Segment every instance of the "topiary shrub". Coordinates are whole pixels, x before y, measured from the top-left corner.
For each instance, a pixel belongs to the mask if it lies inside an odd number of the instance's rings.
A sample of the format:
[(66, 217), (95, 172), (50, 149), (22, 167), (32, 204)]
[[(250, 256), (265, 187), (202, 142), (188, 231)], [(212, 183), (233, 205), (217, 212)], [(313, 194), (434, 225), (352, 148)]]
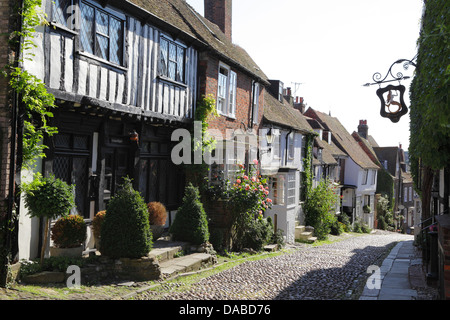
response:
[(55, 246), (61, 248), (72, 248), (79, 247), (86, 239), (87, 226), (84, 220), (81, 216), (77, 215), (68, 215), (70, 216), (61, 217), (54, 225), (51, 230), (51, 238), (53, 241)]
[(152, 247), (152, 236), (149, 225), (147, 205), (138, 191), (134, 190), (130, 179), (126, 177), (123, 184), (109, 202), (104, 221), (101, 228), (101, 246), (100, 250), (101, 254), (113, 258), (139, 258), (148, 254)]
[(200, 201), (199, 190), (190, 183), (186, 186), (182, 204), (178, 209), (175, 219), (168, 232), (172, 234), (174, 240), (185, 241), (195, 244), (202, 244), (209, 241), (209, 232), (207, 218), (203, 205)]

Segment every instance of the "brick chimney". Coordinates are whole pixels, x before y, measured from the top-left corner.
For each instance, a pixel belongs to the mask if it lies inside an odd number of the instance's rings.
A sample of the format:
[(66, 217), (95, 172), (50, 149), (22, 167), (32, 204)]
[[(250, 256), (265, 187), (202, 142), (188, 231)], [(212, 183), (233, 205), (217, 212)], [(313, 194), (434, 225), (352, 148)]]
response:
[(232, 0), (204, 0), (204, 6), (205, 18), (217, 25), (227, 37), (231, 42), (232, 36)]
[(368, 135), (368, 129), (367, 120), (360, 120), (360, 122), (358, 128), (358, 134), (365, 139), (367, 139)]

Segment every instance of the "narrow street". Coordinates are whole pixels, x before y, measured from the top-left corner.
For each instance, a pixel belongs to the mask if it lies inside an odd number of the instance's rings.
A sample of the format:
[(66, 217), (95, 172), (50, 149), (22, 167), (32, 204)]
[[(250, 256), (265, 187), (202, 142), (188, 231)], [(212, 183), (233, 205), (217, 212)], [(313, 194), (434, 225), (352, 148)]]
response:
[(183, 285), (183, 280), (176, 284), (164, 286), (165, 292), (146, 291), (134, 297), (134, 299), (147, 300), (159, 299), (172, 300), (245, 300), (249, 299), (264, 300), (289, 300), (352, 299), (362, 287), (369, 274), (366, 273), (369, 266), (378, 263), (393, 247), (397, 241), (411, 240), (413, 236), (378, 231), (371, 234), (350, 237), (342, 241), (315, 247), (303, 248), (293, 253), (256, 261), (250, 261), (202, 280), (192, 286), (190, 290), (180, 292), (179, 288)]

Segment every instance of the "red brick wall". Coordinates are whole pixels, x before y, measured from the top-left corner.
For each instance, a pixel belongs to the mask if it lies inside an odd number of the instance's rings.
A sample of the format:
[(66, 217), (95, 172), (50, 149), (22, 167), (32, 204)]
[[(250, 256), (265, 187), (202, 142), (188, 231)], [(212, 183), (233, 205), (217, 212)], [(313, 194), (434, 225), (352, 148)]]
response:
[(216, 24), (230, 40), (232, 36), (232, 0), (204, 0), (204, 12), (205, 18), (212, 22)]
[[(237, 76), (236, 109), (236, 117), (235, 119), (224, 116), (212, 117), (208, 121), (210, 129), (219, 129), (225, 139), (226, 129), (244, 129), (242, 123), (245, 123), (245, 128), (249, 127), (252, 103), (252, 78), (246, 74), (232, 67), (231, 68), (232, 71), (236, 72)], [(219, 62), (217, 58), (210, 56), (203, 55), (200, 59), (199, 64), (199, 90), (200, 96), (212, 94), (217, 101)], [(257, 124), (255, 124), (253, 128), (258, 132), (262, 120), (264, 100), (264, 86), (260, 84), (259, 104)]]
[[(9, 181), (10, 159), (11, 122), (11, 103), (8, 91), (8, 79), (1, 75), (0, 76), (0, 217), (6, 214), (7, 204), (7, 198), (9, 194)], [(0, 0), (0, 68), (2, 68), (8, 64), (10, 52), (8, 42), (8, 36), (10, 32), (10, 6), (15, 2), (10, 0)]]

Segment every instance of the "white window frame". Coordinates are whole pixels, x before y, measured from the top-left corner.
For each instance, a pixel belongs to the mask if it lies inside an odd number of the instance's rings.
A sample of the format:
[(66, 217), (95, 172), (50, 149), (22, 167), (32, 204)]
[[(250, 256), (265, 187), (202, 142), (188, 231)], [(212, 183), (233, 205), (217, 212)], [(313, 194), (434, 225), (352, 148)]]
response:
[(294, 159), (295, 155), (295, 132), (290, 132), (292, 133), (288, 134), (288, 156), (290, 160)]
[(364, 185), (367, 185), (368, 177), (369, 170), (367, 169), (363, 169), (362, 174), (362, 183), (360, 184)]
[(252, 109), (253, 118), (253, 123), (256, 124), (258, 123), (258, 118), (259, 104), (260, 86), (258, 82), (256, 82), (254, 83), (253, 96), (253, 106), (252, 104), (253, 110)]
[(296, 189), (297, 191), (296, 184), (296, 176), (295, 172), (289, 172), (286, 176), (286, 197), (287, 197), (286, 201), (286, 205), (288, 206), (292, 206), (297, 204), (296, 197)]
[(377, 170), (371, 170), (372, 172), (372, 180), (371, 184), (374, 185), (376, 184), (376, 180)]
[[(218, 71), (218, 78), (217, 101), (217, 110), (219, 114), (232, 118), (235, 118), (236, 114), (236, 107), (237, 85), (237, 73), (231, 70), (229, 66), (221, 62), (220, 61)], [(222, 73), (221, 70), (226, 71), (226, 74)]]

